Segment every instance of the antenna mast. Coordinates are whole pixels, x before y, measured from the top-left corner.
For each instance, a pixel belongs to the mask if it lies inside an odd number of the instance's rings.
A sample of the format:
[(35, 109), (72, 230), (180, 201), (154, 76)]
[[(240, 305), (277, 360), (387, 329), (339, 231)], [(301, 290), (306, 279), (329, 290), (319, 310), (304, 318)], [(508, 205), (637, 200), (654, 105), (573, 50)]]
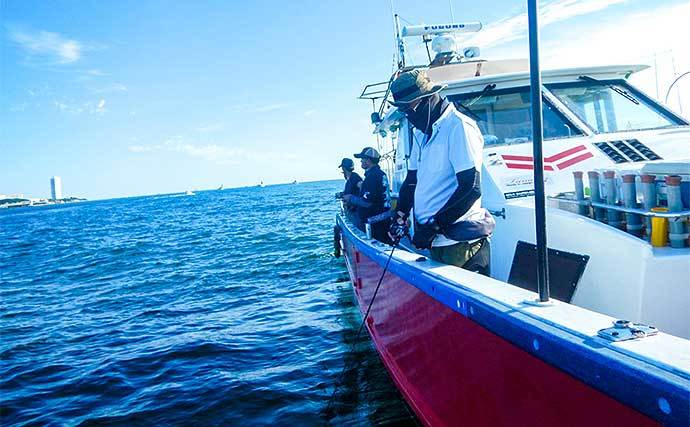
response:
[(405, 67), (405, 47), (404, 40), (401, 36), (400, 27), (400, 19), (398, 14), (394, 14), (395, 32), (396, 41), (397, 45), (397, 51), (398, 69), (401, 69)]

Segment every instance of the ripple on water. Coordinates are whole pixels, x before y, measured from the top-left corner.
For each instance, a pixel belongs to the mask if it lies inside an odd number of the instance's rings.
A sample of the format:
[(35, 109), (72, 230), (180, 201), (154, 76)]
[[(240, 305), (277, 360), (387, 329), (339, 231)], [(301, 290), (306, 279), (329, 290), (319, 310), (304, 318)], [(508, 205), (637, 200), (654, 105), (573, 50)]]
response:
[[(343, 262), (332, 257), (333, 193), (342, 187), (341, 181), (202, 192), (193, 197), (165, 195), (0, 211), (0, 383), (3, 395), (0, 411), (4, 425), (32, 423), (62, 425), (191, 425), (293, 425), (410, 423), (409, 413), (366, 337), (352, 346), (359, 319)], [(323, 412), (342, 366), (346, 365), (345, 380), (335, 398), (334, 413), (327, 416)]]

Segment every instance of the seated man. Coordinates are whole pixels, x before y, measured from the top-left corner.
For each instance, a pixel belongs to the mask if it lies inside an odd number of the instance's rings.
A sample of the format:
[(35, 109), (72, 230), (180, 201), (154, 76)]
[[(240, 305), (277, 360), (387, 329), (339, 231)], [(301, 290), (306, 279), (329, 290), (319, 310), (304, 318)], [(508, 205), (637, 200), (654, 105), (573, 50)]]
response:
[[(388, 181), (386, 174), (382, 171), (378, 164), (380, 159), (379, 153), (374, 149), (370, 147), (365, 147), (360, 154), (355, 154), (354, 157), (361, 159), (361, 165), (365, 172), (365, 177), (362, 183), (359, 196), (351, 195), (344, 195), (343, 198), (347, 203), (357, 206), (357, 211), (359, 220), (362, 225), (360, 229), (364, 230), (364, 226), (369, 218), (390, 210), (390, 199)], [(390, 239), (387, 233), (389, 221), (381, 221), (371, 225), (372, 231), (372, 236), (376, 239), (385, 243), (390, 243)]]

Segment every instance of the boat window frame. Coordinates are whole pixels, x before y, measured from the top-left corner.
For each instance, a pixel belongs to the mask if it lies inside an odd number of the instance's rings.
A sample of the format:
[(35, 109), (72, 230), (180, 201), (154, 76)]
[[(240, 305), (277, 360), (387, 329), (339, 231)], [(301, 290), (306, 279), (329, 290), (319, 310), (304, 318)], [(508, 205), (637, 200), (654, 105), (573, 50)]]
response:
[[(600, 135), (625, 132), (636, 132), (654, 130), (671, 129), (690, 125), (688, 121), (674, 112), (639, 89), (632, 85), (626, 79), (597, 79), (595, 80), (581, 80), (565, 82), (549, 83), (544, 83), (543, 85), (550, 95), (554, 97), (568, 109), (568, 111), (576, 117), (594, 134)], [(633, 129), (627, 129), (605, 132), (601, 132), (575, 111), (569, 107), (567, 103), (553, 89), (577, 87), (600, 86), (608, 86), (615, 85), (620, 86), (648, 108), (675, 124), (667, 126)]]
[[(571, 135), (567, 136), (544, 138), (545, 141), (585, 137), (590, 135), (593, 131), (588, 126), (583, 128), (586, 123), (579, 119), (579, 116), (567, 109), (568, 113), (562, 111), (562, 107), (554, 103), (549, 97), (551, 94), (543, 84), (542, 86), (542, 103), (546, 103), (555, 114), (567, 125), (573, 130)], [(518, 93), (522, 91), (529, 93), (530, 85), (521, 85), (497, 89), (493, 89), (482, 96), (498, 96), (511, 93)], [(456, 93), (446, 95), (446, 99), (454, 104), (459, 101), (458, 98), (470, 99), (481, 95), (484, 90), (475, 90), (477, 91)], [(532, 143), (532, 141), (510, 144), (492, 144), (491, 147), (494, 147)], [(560, 98), (555, 99), (562, 104)], [(571, 113), (574, 117), (568, 117)], [(470, 106), (466, 108), (471, 110)], [(531, 99), (530, 101), (530, 109), (531, 107)], [(462, 109), (458, 110), (462, 113)]]

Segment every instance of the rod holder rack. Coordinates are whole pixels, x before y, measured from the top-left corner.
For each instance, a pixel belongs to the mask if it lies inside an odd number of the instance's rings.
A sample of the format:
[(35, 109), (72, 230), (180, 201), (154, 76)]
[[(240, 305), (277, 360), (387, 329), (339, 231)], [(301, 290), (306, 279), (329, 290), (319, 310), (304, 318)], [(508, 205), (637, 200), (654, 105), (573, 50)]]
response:
[(581, 200), (583, 201), (553, 196), (548, 196), (548, 199), (571, 204), (585, 206), (589, 206), (597, 208), (609, 209), (619, 211), (624, 213), (628, 213), (640, 215), (647, 217), (674, 218), (678, 218), (690, 216), (690, 210), (688, 210), (677, 212), (656, 212), (644, 210), (645, 209), (629, 208), (624, 206), (605, 204), (607, 203), (594, 202), (587, 200)]

